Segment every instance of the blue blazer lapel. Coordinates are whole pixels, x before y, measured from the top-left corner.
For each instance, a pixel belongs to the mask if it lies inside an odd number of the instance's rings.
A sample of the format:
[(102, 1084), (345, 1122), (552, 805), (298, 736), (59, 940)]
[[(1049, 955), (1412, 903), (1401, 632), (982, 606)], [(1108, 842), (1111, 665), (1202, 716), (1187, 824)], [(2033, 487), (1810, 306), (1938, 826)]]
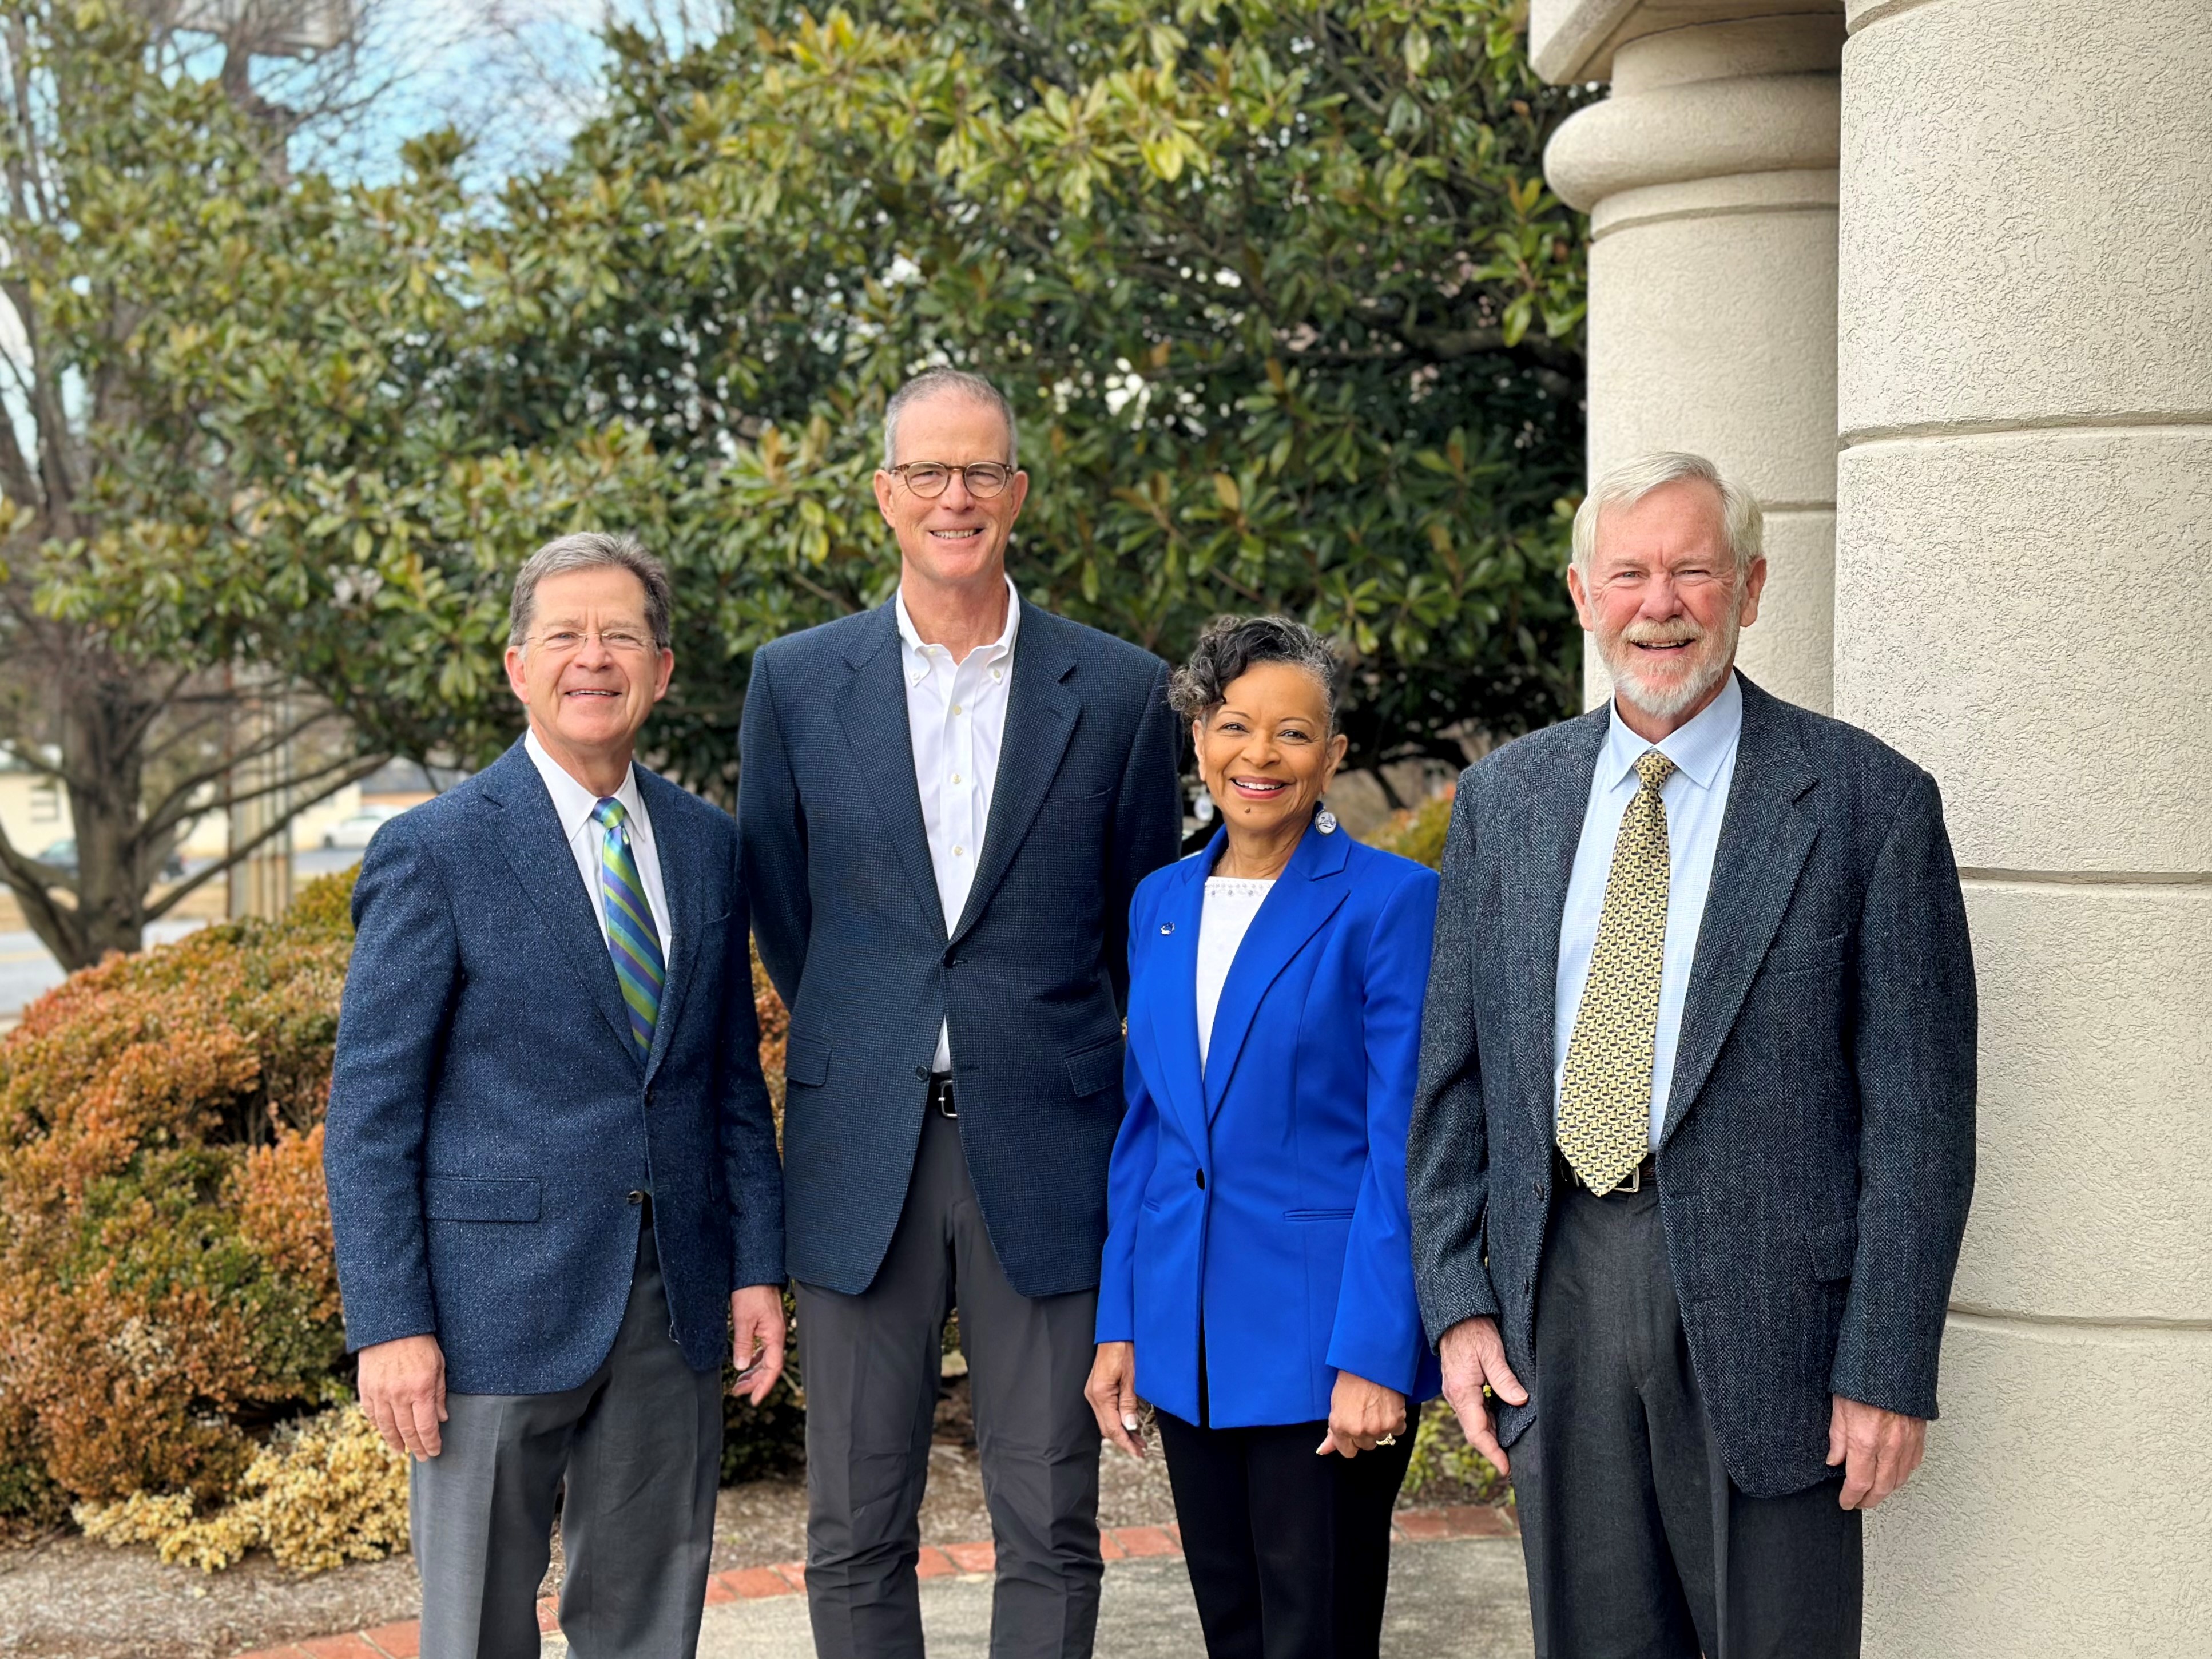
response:
[[(1513, 1072), (1546, 1145), (1554, 1133), (1553, 1077), (1557, 1063), (1557, 974), (1565, 903), (1589, 803), (1595, 768), (1610, 725), (1608, 704), (1574, 720), (1561, 761), (1541, 774), (1525, 805), (1523, 850), (1499, 859), (1503, 886), (1500, 947), (1509, 953), (1513, 994), (1509, 1012)], [(1467, 941), (1468, 949), (1485, 949), (1486, 941)]]
[(617, 1036), (624, 1053), (636, 1060), (636, 1049), (608, 947), (543, 781), (520, 741), (485, 774), (485, 799), (499, 810), (497, 840), (510, 871), (587, 998)]
[(856, 764), (858, 786), (867, 794), (883, 823), (887, 843), (908, 876), (924, 912), (942, 926), (942, 903), (929, 854), (920, 802), (896, 620), (890, 603), (872, 612), (869, 628), (860, 632), (847, 659), (854, 672), (838, 697), (838, 716)]
[(1817, 821), (1796, 804), (1819, 781), (1784, 716), (1784, 706), (1743, 679), (1743, 726), (1684, 1006), (1662, 1147), (1694, 1105), (1785, 911), (1817, 835)]
[(1054, 619), (1024, 602), (1016, 645), (1006, 723), (988, 824), (974, 881), (951, 939), (956, 943), (978, 920), (1008, 871), (1055, 777), (1079, 714), (1079, 700), (1065, 682), (1077, 665), (1055, 632)]
[(640, 793), (650, 816), (673, 940), (665, 953), (665, 971), (653, 1042), (646, 1062), (646, 1079), (649, 1083), (667, 1053), (672, 1032), (696, 967), (703, 916), (699, 902), (702, 873), (684, 820), (688, 805), (677, 787), (640, 766), (636, 770)]
[(1196, 967), (1206, 876), (1218, 854), (1224, 836), (1218, 830), (1203, 856), (1178, 865), (1153, 923), (1157, 933), (1145, 946), (1150, 963), (1145, 993), (1150, 1009), (1144, 1032), (1153, 1058), (1152, 1074), (1161, 1079), (1164, 1106), (1176, 1113), (1203, 1160), (1207, 1119), (1205, 1088), (1199, 1056), (1195, 1001)]
[(1265, 900), (1241, 943), (1226, 978), (1216, 1012), (1204, 1073), (1207, 1123), (1219, 1112), (1259, 1006), (1281, 972), (1343, 903), (1349, 888), (1340, 878), (1349, 855), (1348, 835), (1325, 835), (1310, 826), (1284, 872)]

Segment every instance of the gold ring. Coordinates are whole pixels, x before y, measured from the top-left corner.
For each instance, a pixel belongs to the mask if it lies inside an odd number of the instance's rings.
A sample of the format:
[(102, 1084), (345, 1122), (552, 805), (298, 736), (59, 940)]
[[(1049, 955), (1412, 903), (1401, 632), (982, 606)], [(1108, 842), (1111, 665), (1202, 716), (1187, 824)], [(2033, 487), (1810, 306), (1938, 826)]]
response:
[(1377, 1447), (1389, 1446), (1395, 1443), (1396, 1437), (1395, 1433), (1386, 1433), (1378, 1437), (1376, 1443)]

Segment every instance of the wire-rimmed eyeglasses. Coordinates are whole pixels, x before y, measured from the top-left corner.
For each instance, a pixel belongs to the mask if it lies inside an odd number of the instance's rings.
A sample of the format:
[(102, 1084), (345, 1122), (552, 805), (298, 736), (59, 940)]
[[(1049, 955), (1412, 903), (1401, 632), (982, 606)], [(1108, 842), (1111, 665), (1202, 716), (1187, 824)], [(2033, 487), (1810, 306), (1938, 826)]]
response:
[(984, 461), (963, 465), (923, 461), (905, 463), (886, 469), (903, 480), (909, 491), (920, 497), (931, 500), (943, 494), (955, 474), (960, 475), (969, 493), (980, 500), (995, 497), (1007, 487), (1016, 470), (1010, 465)]

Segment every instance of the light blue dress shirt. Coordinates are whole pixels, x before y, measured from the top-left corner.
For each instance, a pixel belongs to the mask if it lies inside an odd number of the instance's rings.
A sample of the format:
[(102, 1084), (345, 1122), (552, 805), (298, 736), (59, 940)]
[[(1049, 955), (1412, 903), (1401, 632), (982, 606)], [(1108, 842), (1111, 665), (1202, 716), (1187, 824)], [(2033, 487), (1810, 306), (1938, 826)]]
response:
[(1633, 763), (1652, 747), (1662, 750), (1678, 768), (1660, 791), (1668, 821), (1670, 877), (1650, 1103), (1650, 1145), (1656, 1149), (1665, 1124), (1682, 1012), (1741, 736), (1743, 700), (1733, 670), (1720, 694), (1692, 720), (1655, 745), (1630, 730), (1613, 707), (1607, 740), (1600, 751), (1565, 905), (1556, 975), (1554, 1097), (1556, 1114), (1571, 1033), (1587, 981), (1620, 824), (1638, 787)]

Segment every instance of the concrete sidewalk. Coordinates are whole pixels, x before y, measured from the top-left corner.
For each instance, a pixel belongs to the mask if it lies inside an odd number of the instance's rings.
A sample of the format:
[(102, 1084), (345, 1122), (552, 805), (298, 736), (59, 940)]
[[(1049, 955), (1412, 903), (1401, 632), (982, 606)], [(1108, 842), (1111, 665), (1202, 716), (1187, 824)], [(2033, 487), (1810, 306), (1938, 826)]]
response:
[[(1391, 1592), (1382, 1647), (1382, 1659), (1427, 1659), (1446, 1653), (1456, 1659), (1523, 1659), (1532, 1650), (1521, 1547), (1515, 1538), (1461, 1538), (1399, 1544), (1394, 1548)], [(1203, 1649), (1184, 1563), (1173, 1557), (1118, 1561), (1108, 1565), (1097, 1649), (1097, 1659), (1194, 1659)], [(699, 1659), (813, 1659), (803, 1595), (710, 1604), (705, 1610)], [(920, 1591), (931, 1659), (984, 1659), (987, 1651), (992, 1580), (979, 1573), (925, 1579)], [(545, 1644), (544, 1659), (566, 1659), (567, 1645), (554, 1636)]]

